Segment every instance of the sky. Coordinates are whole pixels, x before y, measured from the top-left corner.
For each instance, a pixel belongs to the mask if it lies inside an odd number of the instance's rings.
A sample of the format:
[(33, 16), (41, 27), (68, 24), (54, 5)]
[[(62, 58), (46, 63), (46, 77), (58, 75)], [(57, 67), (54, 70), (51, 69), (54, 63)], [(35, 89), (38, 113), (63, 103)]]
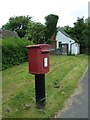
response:
[(9, 20), (10, 17), (19, 16), (26, 16), (28, 15), (32, 17), (32, 21), (33, 20), (37, 22), (40, 22), (44, 24), (45, 22), (45, 18), (44, 20), (45, 16), (46, 16), (50, 14), (54, 14), (59, 16), (59, 18), (57, 26), (62, 26), (60, 27), (68, 25), (72, 27), (74, 22), (76, 22), (77, 18), (80, 17), (88, 18), (88, 4), (89, 0), (1, 0), (0, 3), (0, 27), (1, 29), (2, 25), (6, 24)]
[(88, 3), (88, 17), (90, 17), (90, 0)]

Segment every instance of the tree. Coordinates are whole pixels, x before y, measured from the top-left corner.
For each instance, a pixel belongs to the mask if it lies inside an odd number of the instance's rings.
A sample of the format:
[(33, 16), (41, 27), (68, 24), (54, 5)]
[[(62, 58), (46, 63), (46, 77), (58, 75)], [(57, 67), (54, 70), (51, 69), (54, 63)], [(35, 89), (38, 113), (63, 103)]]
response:
[(88, 19), (84, 20), (84, 17), (80, 18), (78, 17), (76, 22), (74, 22), (74, 27), (64, 26), (64, 30), (77, 42), (80, 44), (80, 53), (84, 53), (87, 52), (88, 44), (88, 30), (89, 32), (88, 27)]
[[(87, 51), (90, 51), (90, 16), (88, 19), (88, 48), (89, 50)], [(89, 54), (90, 56), (90, 53)]]
[(6, 30), (16, 31), (18, 34), (20, 38), (21, 36), (21, 38), (25, 36), (27, 28), (27, 26), (29, 22), (31, 19), (32, 18), (28, 16), (24, 17), (26, 16), (17, 16), (19, 17), (15, 16), (17, 17), (11, 17), (8, 22), (4, 25), (3, 24), (2, 29), (8, 29)]
[(84, 17), (80, 18), (78, 17), (77, 21), (74, 23), (74, 29), (73, 27), (74, 31), (74, 35), (80, 44), (80, 52), (83, 53), (86, 51), (87, 47), (87, 25), (84, 20)]
[(47, 43), (50, 43), (51, 42), (50, 39), (54, 32), (55, 34), (56, 32), (56, 28), (59, 17), (57, 15), (51, 14), (45, 17), (46, 22), (45, 23), (46, 27), (45, 32), (45, 39)]
[(29, 22), (26, 36), (29, 40), (34, 40), (32, 41), (36, 44), (43, 43), (45, 42), (45, 25), (42, 24), (38, 22), (32, 22), (34, 21), (30, 22)]
[(63, 27), (62, 27), (65, 32), (69, 35), (70, 35), (71, 38), (76, 39), (74, 33), (74, 29), (68, 25)]

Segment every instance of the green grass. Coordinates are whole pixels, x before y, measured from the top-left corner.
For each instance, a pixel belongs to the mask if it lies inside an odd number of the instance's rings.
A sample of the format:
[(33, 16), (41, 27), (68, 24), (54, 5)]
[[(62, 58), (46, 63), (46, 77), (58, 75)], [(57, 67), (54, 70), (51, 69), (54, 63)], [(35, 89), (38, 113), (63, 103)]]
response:
[(53, 117), (58, 110), (62, 109), (63, 106), (66, 99), (73, 93), (75, 88), (77, 87), (79, 79), (80, 79), (84, 72), (87, 66), (88, 62), (88, 57), (85, 55), (78, 55), (76, 56), (51, 56), (50, 59), (50, 72), (47, 74), (46, 75), (45, 86), (46, 84), (46, 104), (45, 108), (40, 111), (36, 108), (35, 95), (35, 80), (34, 75), (29, 74), (28, 71), (28, 64), (26, 63), (13, 67), (3, 71), (2, 74), (3, 78), (2, 83), (3, 101), (2, 108), (3, 106), (2, 112), (3, 110), (3, 117), (10, 118), (8, 117), (17, 118), (49, 118)]
[[(1, 90), (2, 84), (2, 72), (0, 72), (0, 117), (1, 119), (2, 106), (2, 100), (1, 102), (2, 98), (2, 93), (1, 95), (2, 92), (2, 88)], [(1, 64), (2, 60), (2, 46), (1, 48), (2, 43), (2, 39), (0, 37), (0, 69), (1, 71), (2, 62)]]
[(0, 45), (2, 45), (2, 39), (0, 37)]

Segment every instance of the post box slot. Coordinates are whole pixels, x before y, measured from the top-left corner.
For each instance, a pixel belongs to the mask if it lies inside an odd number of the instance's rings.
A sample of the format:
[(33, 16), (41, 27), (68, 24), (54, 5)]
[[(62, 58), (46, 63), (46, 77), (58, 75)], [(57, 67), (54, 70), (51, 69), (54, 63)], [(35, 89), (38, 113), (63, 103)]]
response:
[(49, 53), (51, 51), (49, 50), (42, 50), (42, 53)]

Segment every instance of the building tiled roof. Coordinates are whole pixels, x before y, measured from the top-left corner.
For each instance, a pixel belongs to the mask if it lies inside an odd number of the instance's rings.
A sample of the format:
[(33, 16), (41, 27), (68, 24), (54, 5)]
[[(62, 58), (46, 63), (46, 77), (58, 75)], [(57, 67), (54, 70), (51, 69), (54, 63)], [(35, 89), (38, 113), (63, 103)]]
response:
[(70, 38), (71, 38), (64, 30), (64, 29), (59, 26), (57, 27), (57, 31), (59, 31), (65, 35), (66, 36)]

